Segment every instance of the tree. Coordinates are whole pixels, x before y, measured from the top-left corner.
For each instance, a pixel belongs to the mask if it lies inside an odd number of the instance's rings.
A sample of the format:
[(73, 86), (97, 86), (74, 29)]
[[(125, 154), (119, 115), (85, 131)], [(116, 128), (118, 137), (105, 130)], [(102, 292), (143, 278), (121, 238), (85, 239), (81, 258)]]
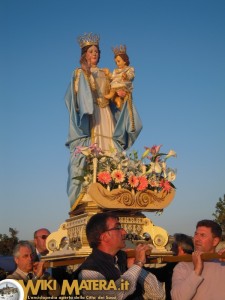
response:
[(18, 242), (18, 236), (17, 238), (18, 231), (16, 229), (10, 228), (9, 227), (10, 236), (9, 236), (5, 234), (0, 234), (0, 255), (12, 255), (13, 250), (15, 246)]
[(222, 227), (223, 233), (223, 237), (225, 234), (225, 193), (223, 199), (221, 198), (219, 198), (219, 200), (216, 204), (215, 209), (216, 209), (215, 213), (213, 213), (214, 218), (215, 216), (215, 221)]

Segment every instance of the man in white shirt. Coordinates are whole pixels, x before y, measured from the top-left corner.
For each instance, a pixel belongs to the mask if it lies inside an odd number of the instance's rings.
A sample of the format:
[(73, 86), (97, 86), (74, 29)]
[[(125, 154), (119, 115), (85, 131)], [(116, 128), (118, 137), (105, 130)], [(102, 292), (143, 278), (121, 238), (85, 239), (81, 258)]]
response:
[(194, 236), (194, 248), (195, 250), (192, 254), (192, 262), (179, 262), (173, 271), (171, 295), (173, 300), (220, 300), (224, 299), (225, 291), (225, 263), (220, 260), (216, 259), (204, 262), (201, 257), (201, 253), (215, 253), (216, 247), (220, 242), (222, 234), (222, 229), (217, 223), (211, 220), (202, 220), (197, 223), (196, 230)]

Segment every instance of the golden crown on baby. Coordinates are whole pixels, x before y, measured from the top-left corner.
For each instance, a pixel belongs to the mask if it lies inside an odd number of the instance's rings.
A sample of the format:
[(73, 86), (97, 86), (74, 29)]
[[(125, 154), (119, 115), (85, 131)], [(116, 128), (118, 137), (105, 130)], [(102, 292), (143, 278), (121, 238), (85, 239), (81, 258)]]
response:
[(126, 54), (126, 45), (121, 45), (119, 46), (118, 46), (114, 48), (112, 46), (112, 51), (114, 52), (114, 56), (116, 56), (120, 54)]
[(97, 45), (99, 44), (100, 36), (96, 34), (88, 33), (84, 33), (84, 35), (79, 36), (77, 39), (78, 42), (80, 46), (80, 48), (82, 48), (89, 45)]

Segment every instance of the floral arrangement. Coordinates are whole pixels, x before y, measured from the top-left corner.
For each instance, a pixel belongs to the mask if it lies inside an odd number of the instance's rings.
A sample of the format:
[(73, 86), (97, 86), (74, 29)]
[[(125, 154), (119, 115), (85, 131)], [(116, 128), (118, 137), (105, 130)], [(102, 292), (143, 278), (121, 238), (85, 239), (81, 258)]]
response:
[(160, 151), (161, 145), (149, 147), (145, 147), (145, 150), (140, 159), (138, 157), (138, 153), (135, 151), (127, 155), (126, 151), (120, 152), (115, 150), (108, 151), (107, 153), (102, 151), (96, 143), (87, 147), (77, 147), (75, 151), (75, 155), (82, 154), (86, 156), (86, 166), (83, 170), (84, 175), (74, 178), (83, 182), (83, 187), (86, 188), (93, 182), (98, 182), (110, 190), (120, 188), (127, 189), (134, 192), (140, 191), (151, 190), (158, 192), (163, 191), (169, 193), (171, 189), (175, 187), (172, 182), (176, 177), (176, 170), (167, 167), (167, 159), (171, 157), (176, 157), (176, 151), (171, 150), (167, 153), (161, 153)]

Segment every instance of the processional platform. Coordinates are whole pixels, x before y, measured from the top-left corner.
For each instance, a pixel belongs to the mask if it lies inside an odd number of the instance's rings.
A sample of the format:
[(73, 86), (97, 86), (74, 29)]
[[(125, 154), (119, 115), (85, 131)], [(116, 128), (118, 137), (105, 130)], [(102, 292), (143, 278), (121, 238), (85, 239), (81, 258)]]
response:
[(170, 192), (155, 192), (150, 190), (135, 192), (121, 188), (110, 190), (104, 187), (99, 183), (95, 182), (90, 185), (86, 193), (81, 194), (76, 201), (76, 206), (69, 213), (70, 217), (62, 223), (57, 231), (50, 234), (46, 241), (49, 254), (42, 259), (46, 261), (53, 261), (52, 266), (57, 265), (57, 260), (59, 265), (78, 264), (82, 262), (92, 251), (88, 243), (85, 231), (88, 220), (95, 214), (101, 212), (115, 212), (118, 217), (122, 227), (126, 230), (128, 239), (128, 247), (133, 249), (138, 242), (149, 243), (153, 246), (153, 252), (161, 253), (166, 252), (166, 246), (168, 242), (168, 234), (166, 230), (161, 227), (154, 225), (151, 220), (144, 215), (145, 212), (154, 212), (161, 211), (171, 203), (175, 196), (175, 189), (171, 189)]

